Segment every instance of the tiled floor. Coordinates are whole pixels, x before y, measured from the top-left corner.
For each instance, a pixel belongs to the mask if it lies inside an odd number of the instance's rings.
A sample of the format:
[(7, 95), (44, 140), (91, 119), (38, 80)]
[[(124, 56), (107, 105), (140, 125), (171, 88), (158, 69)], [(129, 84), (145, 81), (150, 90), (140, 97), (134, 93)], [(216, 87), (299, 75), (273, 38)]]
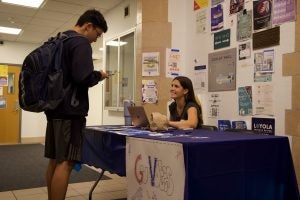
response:
[[(111, 178), (110, 180), (101, 180), (95, 189), (93, 193), (92, 200), (126, 200), (127, 193), (126, 186), (126, 177), (120, 177), (116, 175), (105, 172), (105, 175)], [(47, 200), (47, 190), (45, 186), (40, 188), (35, 188), (29, 189), (0, 192), (0, 200)], [(89, 195), (88, 195), (91, 188), (94, 182), (84, 182), (78, 183), (69, 184), (67, 193), (66, 200), (87, 200)]]

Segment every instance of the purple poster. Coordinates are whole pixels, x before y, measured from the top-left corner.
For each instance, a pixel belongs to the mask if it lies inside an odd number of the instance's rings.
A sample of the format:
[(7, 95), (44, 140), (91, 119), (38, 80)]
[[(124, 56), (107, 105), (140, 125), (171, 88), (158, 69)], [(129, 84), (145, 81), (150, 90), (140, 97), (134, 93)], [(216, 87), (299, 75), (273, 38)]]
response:
[(216, 6), (211, 8), (211, 30), (212, 32), (215, 31), (219, 30), (223, 28), (223, 9), (222, 4), (220, 4)]
[(296, 14), (295, 5), (295, 0), (273, 0), (273, 7), (274, 5), (273, 14), (273, 25), (285, 23), (286, 22), (295, 21)]

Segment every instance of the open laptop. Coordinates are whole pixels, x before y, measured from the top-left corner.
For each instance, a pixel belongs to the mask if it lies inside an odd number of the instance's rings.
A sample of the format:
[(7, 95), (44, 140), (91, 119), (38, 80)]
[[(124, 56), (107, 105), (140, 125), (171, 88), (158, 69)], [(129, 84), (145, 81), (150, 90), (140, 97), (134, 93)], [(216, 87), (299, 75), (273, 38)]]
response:
[(130, 106), (128, 107), (127, 107), (132, 120), (132, 122), (133, 126), (143, 128), (149, 128), (149, 121), (147, 117), (146, 113), (143, 106)]

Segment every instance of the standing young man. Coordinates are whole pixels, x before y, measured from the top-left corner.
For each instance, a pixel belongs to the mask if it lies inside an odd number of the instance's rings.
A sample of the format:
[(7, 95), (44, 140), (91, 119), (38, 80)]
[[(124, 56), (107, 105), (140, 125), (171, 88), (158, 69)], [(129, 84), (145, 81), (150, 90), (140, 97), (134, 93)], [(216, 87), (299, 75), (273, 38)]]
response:
[(62, 67), (64, 75), (64, 86), (67, 87), (71, 82), (71, 89), (67, 92), (63, 102), (54, 110), (46, 111), (47, 121), (47, 125), (45, 147), (45, 157), (49, 158), (49, 162), (46, 174), (48, 197), (49, 200), (64, 200), (66, 193), (71, 172), (75, 163), (81, 160), (81, 153), (83, 134), (86, 122), (85, 118), (88, 114), (89, 106), (88, 89), (109, 76), (104, 71), (95, 71), (93, 64), (91, 43), (96, 42), (98, 37), (101, 37), (102, 33), (107, 32), (107, 24), (102, 14), (96, 10), (88, 10), (81, 15), (73, 29), (63, 32), (70, 36), (77, 35), (76, 37), (72, 37), (64, 42), (62, 61)]

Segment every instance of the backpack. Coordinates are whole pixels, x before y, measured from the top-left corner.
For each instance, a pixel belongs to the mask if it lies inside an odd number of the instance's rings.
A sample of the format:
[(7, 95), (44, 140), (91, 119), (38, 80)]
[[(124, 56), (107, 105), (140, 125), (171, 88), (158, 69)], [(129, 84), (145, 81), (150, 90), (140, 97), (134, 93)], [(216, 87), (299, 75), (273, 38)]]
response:
[(27, 55), (23, 62), (20, 74), (19, 81), (19, 101), (20, 107), (24, 110), (32, 112), (41, 112), (55, 109), (63, 100), (65, 95), (71, 87), (71, 82), (65, 89), (63, 86), (63, 71), (61, 65), (63, 46), (64, 41), (70, 38), (75, 37), (81, 35), (73, 35), (69, 36), (64, 33), (58, 33), (56, 37), (52, 37), (42, 45)]

